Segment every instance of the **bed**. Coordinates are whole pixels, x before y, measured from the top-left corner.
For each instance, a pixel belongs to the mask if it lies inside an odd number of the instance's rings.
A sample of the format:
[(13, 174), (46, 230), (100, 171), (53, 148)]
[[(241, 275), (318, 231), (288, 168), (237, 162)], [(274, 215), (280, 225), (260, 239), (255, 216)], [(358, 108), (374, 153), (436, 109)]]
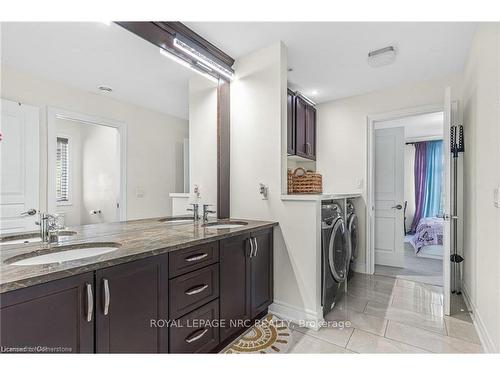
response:
[(421, 219), (418, 224), (416, 231), (410, 241), (415, 250), (415, 255), (429, 255), (429, 257), (442, 257), (443, 235), (444, 220), (442, 218), (434, 217), (427, 217)]

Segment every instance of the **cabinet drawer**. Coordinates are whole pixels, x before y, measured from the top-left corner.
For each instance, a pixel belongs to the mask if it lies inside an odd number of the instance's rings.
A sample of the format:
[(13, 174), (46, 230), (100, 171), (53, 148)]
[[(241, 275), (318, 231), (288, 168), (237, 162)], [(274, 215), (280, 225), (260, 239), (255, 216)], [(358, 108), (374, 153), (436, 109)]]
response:
[(206, 266), (218, 262), (219, 258), (219, 253), (218, 242), (216, 241), (212, 243), (186, 249), (175, 251), (169, 254), (169, 277), (172, 278), (180, 275)]
[(184, 315), (201, 306), (219, 296), (219, 265), (216, 264), (178, 277), (169, 281), (170, 299), (170, 319), (175, 319)]
[(178, 320), (176, 325), (170, 328), (170, 353), (207, 353), (214, 349), (219, 343), (219, 329), (217, 325), (219, 317), (219, 300), (216, 299)]

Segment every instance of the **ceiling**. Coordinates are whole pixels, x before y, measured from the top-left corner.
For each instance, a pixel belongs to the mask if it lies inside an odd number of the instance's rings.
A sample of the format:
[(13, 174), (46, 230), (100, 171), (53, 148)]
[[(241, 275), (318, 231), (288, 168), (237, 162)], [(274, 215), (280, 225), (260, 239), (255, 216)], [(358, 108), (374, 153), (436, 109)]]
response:
[[(115, 24), (95, 23), (61, 23), (55, 22), (17, 23), (2, 23), (1, 43), (2, 63), (37, 76), (60, 82), (80, 89), (138, 105), (182, 118), (188, 118), (188, 79), (195, 73), (161, 55), (157, 47)], [(97, 89), (101, 84), (112, 88), (114, 92), (105, 94)]]
[[(299, 89), (318, 103), (338, 98), (356, 95), (402, 84), (443, 76), (462, 71), (476, 25), (472, 23), (305, 23), (277, 22), (270, 23), (228, 22), (185, 22), (188, 26), (233, 57), (237, 58), (281, 40), (287, 45), (288, 49), (289, 82), (293, 88)], [(105, 95), (183, 118), (188, 118), (188, 80), (194, 73), (159, 54), (158, 48), (115, 24), (38, 22), (34, 23), (2, 23), (2, 62), (21, 70), (101, 95)], [(397, 58), (393, 64), (379, 68), (371, 68), (366, 61), (367, 52), (390, 44), (397, 48)], [(102, 94), (97, 88), (100, 84), (114, 88), (111, 94)]]
[[(288, 49), (288, 67), (294, 69), (288, 74), (289, 83), (319, 103), (329, 100), (361, 94), (399, 85), (448, 75), (462, 71), (476, 25), (472, 23), (453, 23), (449, 22), (429, 23), (409, 22), (405, 23), (375, 22), (328, 22), (324, 23), (264, 22), (185, 22), (185, 24), (233, 57), (237, 58), (281, 40), (285, 43)], [(371, 68), (367, 63), (367, 52), (393, 44), (397, 51), (396, 61), (390, 65), (378, 68)]]
[(436, 112), (432, 113), (410, 116), (393, 120), (377, 122), (375, 126), (376, 129), (390, 128), (395, 127), (405, 127), (405, 140), (409, 141), (424, 138), (443, 138), (444, 124), (444, 112)]

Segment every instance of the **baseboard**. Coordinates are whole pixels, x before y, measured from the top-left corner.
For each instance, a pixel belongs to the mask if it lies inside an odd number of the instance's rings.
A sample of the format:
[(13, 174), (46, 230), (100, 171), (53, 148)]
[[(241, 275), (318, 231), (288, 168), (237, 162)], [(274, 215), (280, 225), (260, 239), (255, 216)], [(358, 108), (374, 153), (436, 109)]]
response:
[(472, 302), (470, 298), (470, 295), (465, 285), (463, 285), (462, 290), (464, 301), (469, 311), (472, 311), (471, 317), (477, 332), (483, 348), (486, 353), (498, 353), (498, 351), (493, 342), (493, 341), (488, 333), (485, 325), (481, 317), (479, 312), (476, 307)]
[(353, 265), (353, 271), (357, 273), (366, 273), (366, 263), (364, 262), (355, 261)]
[(274, 301), (268, 308), (269, 312), (284, 320), (286, 320), (301, 326), (305, 326), (314, 330), (319, 330), (319, 329), (324, 321), (322, 314), (322, 312), (318, 312), (308, 309), (299, 308), (295, 306), (279, 301)]

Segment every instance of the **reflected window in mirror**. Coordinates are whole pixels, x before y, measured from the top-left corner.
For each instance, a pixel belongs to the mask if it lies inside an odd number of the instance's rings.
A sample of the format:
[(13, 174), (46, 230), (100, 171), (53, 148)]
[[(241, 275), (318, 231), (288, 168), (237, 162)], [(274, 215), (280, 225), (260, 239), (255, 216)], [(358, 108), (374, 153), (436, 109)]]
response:
[(56, 196), (58, 204), (70, 204), (70, 181), (69, 177), (70, 173), (69, 154), (70, 142), (68, 137), (64, 137), (60, 136), (62, 137), (57, 137), (57, 144), (56, 167)]

